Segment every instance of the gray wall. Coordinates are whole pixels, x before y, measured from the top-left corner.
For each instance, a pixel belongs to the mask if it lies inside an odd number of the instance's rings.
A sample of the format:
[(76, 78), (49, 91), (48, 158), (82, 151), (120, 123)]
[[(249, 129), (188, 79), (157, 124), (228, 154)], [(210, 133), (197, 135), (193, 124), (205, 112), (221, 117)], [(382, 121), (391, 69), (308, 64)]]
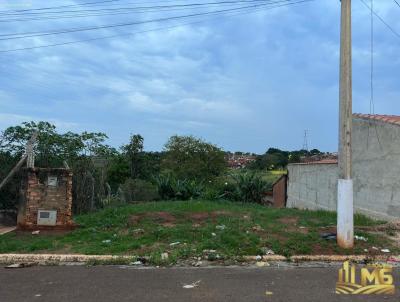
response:
[[(391, 220), (400, 218), (400, 126), (383, 122), (360, 118), (353, 118), (353, 174), (355, 210), (375, 218)], [(288, 194), (287, 207), (336, 210), (336, 197), (338, 169), (336, 164), (294, 164), (289, 166)]]
[(292, 164), (288, 166), (288, 182), (287, 203), (287, 207), (330, 210), (335, 211), (336, 209), (336, 196), (338, 173), (338, 169), (337, 164)]

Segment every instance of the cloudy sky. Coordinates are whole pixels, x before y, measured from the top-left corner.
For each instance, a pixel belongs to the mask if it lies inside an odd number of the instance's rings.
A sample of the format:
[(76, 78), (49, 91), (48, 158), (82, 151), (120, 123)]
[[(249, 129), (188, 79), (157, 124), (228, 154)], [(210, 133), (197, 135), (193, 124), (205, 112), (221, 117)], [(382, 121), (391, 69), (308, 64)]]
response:
[[(243, 7), (253, 5), (247, 3), (211, 5), (193, 8), (143, 11), (132, 13), (65, 18), (58, 17), (76, 15), (76, 10), (165, 6), (173, 4), (221, 2), (221, 0), (210, 1), (182, 0), (178, 1), (112, 0), (99, 5), (69, 6), (100, 0), (60, 1), (2, 1), (0, 7), (0, 50), (8, 50), (117, 35), (113, 38), (61, 46), (0, 53), (1, 84), (0, 89), (0, 129), (29, 120), (45, 120), (53, 122), (63, 131), (100, 131), (108, 133), (110, 145), (118, 146), (127, 141), (133, 132), (144, 135), (146, 150), (160, 150), (170, 135), (178, 134), (192, 134), (232, 151), (238, 150), (262, 153), (269, 147), (288, 149), (302, 148), (304, 130), (308, 129), (309, 147), (328, 151), (337, 151), (339, 31), (340, 0), (319, 0), (271, 9), (266, 6), (211, 15), (61, 34), (12, 39), (4, 34), (22, 33), (99, 26), (121, 23), (129, 23)], [(375, 113), (400, 114), (400, 37), (393, 34), (379, 19), (375, 18), (374, 84), (375, 94), (374, 101)], [(354, 71), (353, 112), (370, 113), (370, 13), (360, 0), (353, 0), (353, 67)], [(400, 33), (400, 8), (391, 0), (375, 0), (375, 11), (396, 31)], [(63, 14), (43, 15), (46, 10), (15, 12), (10, 10), (39, 8), (66, 5)]]

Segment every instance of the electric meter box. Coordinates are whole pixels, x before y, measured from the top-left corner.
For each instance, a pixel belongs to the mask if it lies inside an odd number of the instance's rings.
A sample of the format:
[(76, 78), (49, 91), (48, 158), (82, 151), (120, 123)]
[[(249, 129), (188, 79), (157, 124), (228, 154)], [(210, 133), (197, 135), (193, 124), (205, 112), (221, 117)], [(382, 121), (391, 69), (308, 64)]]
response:
[(56, 225), (57, 215), (57, 211), (55, 210), (38, 210), (37, 223), (37, 225), (48, 226), (54, 226)]

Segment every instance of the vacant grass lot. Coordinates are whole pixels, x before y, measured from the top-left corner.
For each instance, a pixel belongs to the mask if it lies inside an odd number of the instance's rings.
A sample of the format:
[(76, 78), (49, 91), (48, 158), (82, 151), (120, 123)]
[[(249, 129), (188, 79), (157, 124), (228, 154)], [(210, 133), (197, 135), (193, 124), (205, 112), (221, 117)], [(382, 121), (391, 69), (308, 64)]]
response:
[[(389, 248), (393, 253), (398, 251), (387, 238), (378, 234), (367, 233), (366, 231), (355, 233), (369, 238), (367, 242), (357, 240), (354, 250), (342, 250), (338, 248), (335, 241), (330, 241), (320, 238), (320, 233), (335, 231), (336, 213), (321, 211), (302, 211), (294, 209), (274, 209), (252, 204), (244, 204), (227, 202), (194, 201), (184, 202), (161, 202), (126, 205), (105, 209), (95, 213), (76, 217), (76, 221), (81, 227), (69, 233), (50, 233), (42, 232), (38, 235), (33, 235), (29, 232), (10, 233), (0, 237), (0, 253), (16, 252), (21, 253), (70, 253), (132, 255), (150, 256), (153, 263), (161, 263), (161, 253), (168, 252), (169, 256), (168, 262), (175, 262), (182, 259), (204, 256), (204, 250), (214, 250), (223, 259), (231, 259), (246, 255), (256, 255), (264, 253), (266, 248), (272, 249), (276, 254), (288, 255), (299, 254), (365, 254), (364, 248), (371, 250), (372, 246), (380, 248)], [(371, 226), (381, 223), (359, 215), (354, 219), (357, 226)]]

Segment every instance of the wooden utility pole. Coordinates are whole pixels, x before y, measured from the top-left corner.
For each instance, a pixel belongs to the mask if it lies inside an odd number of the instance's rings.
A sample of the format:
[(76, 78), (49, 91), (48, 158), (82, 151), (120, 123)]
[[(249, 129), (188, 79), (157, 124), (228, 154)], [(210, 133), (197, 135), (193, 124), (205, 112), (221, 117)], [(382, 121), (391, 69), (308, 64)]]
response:
[(340, 84), (339, 133), (339, 149), (338, 160), (339, 170), (337, 208), (337, 241), (339, 246), (343, 248), (352, 248), (354, 243), (353, 198), (352, 165), (352, 152), (351, 143), (352, 121), (352, 56), (351, 25), (351, 0), (341, 0), (341, 9), (340, 66)]

